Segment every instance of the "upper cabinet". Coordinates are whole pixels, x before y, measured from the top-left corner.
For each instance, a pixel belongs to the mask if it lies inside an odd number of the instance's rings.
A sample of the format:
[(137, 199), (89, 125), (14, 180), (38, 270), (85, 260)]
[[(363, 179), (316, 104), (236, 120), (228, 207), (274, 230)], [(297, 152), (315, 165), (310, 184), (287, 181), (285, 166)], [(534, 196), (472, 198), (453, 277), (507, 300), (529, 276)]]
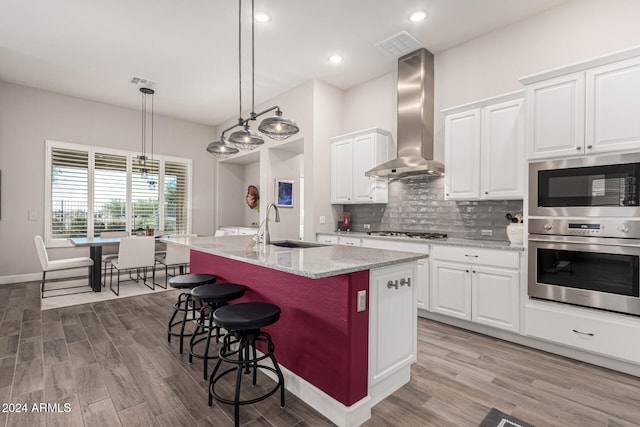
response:
[(526, 134), (529, 159), (557, 158), (622, 151), (640, 150), (640, 56), (640, 50), (635, 49), (614, 54), (521, 79), (526, 85), (527, 122)]
[(445, 198), (451, 200), (518, 199), (523, 198), (524, 143), (522, 114), (523, 92), (521, 91), (441, 111), (445, 114)]
[(390, 159), (393, 152), (392, 138), (389, 132), (376, 128), (372, 128), (331, 138), (331, 203), (342, 204), (387, 203), (388, 199), (388, 180), (366, 177), (365, 172)]

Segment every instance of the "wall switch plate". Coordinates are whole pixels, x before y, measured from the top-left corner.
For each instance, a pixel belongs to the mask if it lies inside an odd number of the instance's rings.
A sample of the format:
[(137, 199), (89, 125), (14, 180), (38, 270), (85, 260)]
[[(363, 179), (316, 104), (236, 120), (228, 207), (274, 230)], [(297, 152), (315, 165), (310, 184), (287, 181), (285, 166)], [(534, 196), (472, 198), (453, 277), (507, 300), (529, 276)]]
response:
[(364, 229), (370, 229), (370, 224), (366, 224), (366, 222), (363, 226)]
[(362, 312), (366, 310), (366, 301), (367, 299), (366, 290), (361, 290), (357, 292), (357, 312)]
[(493, 236), (493, 230), (487, 230), (483, 229), (482, 231), (481, 229), (481, 235), (484, 236)]
[(325, 224), (326, 222), (326, 217), (324, 216), (319, 216), (319, 224)]

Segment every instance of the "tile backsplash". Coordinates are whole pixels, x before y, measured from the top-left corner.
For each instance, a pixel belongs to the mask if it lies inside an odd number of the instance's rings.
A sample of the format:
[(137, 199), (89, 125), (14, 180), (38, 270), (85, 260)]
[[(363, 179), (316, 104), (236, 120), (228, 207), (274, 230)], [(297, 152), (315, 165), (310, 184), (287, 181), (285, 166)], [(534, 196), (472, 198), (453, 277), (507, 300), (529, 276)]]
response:
[[(506, 228), (508, 222), (504, 217), (506, 213), (516, 214), (523, 211), (523, 200), (463, 201), (454, 201), (444, 200), (444, 178), (423, 176), (389, 182), (389, 204), (359, 205), (344, 205), (344, 212), (351, 212), (352, 231), (367, 231), (363, 224), (370, 224), (370, 230), (418, 231), (446, 233), (449, 237), (458, 238), (507, 241)], [(490, 230), (491, 235), (482, 235), (485, 230)]]

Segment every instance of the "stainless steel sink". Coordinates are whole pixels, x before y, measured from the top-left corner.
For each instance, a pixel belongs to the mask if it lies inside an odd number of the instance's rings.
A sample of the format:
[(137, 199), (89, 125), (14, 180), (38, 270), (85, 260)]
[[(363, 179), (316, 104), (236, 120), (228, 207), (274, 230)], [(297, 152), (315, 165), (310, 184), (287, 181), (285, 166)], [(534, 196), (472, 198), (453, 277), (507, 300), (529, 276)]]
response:
[(310, 248), (327, 246), (329, 245), (324, 244), (309, 242), (289, 240), (283, 240), (281, 241), (271, 241), (271, 245), (279, 247), (290, 248)]

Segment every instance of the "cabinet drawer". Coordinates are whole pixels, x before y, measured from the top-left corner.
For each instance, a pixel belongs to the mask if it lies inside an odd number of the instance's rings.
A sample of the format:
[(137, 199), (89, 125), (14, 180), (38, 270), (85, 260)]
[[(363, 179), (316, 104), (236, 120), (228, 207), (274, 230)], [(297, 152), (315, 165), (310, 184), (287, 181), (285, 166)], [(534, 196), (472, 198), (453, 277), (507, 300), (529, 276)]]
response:
[(337, 244), (339, 239), (338, 236), (332, 235), (317, 235), (317, 241), (318, 243)]
[(612, 314), (575, 309), (539, 305), (526, 305), (526, 333), (531, 336), (600, 354), (632, 362), (637, 364), (640, 360), (640, 345), (631, 344), (640, 342), (640, 320), (623, 316), (618, 317)]
[(356, 246), (360, 246), (362, 245), (361, 240), (360, 238), (350, 237), (339, 236), (339, 244), (343, 245)]
[(519, 253), (515, 251), (499, 250), (480, 248), (451, 246), (439, 245), (433, 245), (432, 251), (432, 258), (456, 262), (478, 264), (508, 268), (519, 269)]

